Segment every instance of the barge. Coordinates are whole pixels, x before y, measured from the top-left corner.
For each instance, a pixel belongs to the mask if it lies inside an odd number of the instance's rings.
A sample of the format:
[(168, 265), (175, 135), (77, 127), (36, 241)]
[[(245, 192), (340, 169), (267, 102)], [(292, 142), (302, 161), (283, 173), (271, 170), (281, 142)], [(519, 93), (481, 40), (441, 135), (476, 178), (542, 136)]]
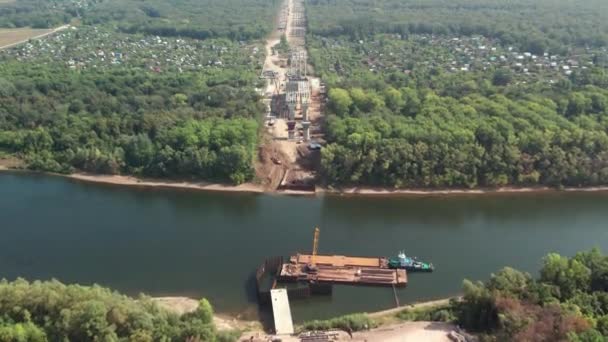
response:
[(388, 267), (388, 259), (381, 257), (354, 257), (335, 255), (317, 255), (297, 254), (290, 257), (288, 264), (283, 262), (278, 275), (278, 280), (284, 282), (305, 282), (313, 284), (336, 284), (359, 285), (386, 286), (405, 287), (407, 284), (407, 273), (405, 269), (392, 269)]

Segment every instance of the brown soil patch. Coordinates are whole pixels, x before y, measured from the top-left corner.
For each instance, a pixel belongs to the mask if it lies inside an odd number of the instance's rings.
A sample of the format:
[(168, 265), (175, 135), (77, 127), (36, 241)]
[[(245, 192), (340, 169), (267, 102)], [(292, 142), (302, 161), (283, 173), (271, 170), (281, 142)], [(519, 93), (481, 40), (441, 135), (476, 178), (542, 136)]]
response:
[(15, 157), (11, 156), (4, 156), (0, 154), (0, 169), (20, 169), (25, 167), (25, 163), (21, 160)]
[[(7, 46), (45, 34), (54, 31), (51, 29), (40, 29), (22, 28), (17, 29), (0, 29), (0, 49)], [(1, 4), (4, 0), (0, 0)]]
[(290, 159), (283, 151), (278, 143), (269, 137), (265, 137), (264, 140), (266, 140), (259, 149), (258, 160), (255, 167), (256, 173), (256, 177), (266, 191), (274, 191), (279, 185), (285, 172), (290, 167)]

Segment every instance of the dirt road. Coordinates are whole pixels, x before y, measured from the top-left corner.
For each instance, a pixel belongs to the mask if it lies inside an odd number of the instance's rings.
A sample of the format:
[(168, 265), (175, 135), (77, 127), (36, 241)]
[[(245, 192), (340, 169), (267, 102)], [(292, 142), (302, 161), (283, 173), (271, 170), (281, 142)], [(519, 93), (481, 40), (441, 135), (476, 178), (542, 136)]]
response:
[[(277, 26), (267, 41), (265, 46), (266, 52), (266, 57), (264, 65), (264, 70), (270, 70), (278, 73), (278, 79), (284, 81), (287, 68), (280, 66), (281, 60), (280, 56), (278, 54), (272, 55), (272, 47), (279, 44), (281, 36), (285, 34), (288, 41), (290, 43), (291, 24), (293, 20), (293, 0), (286, 0), (287, 12), (286, 28), (284, 33), (283, 32), (279, 32)], [(275, 84), (270, 81), (265, 92), (275, 93), (276, 89)], [(283, 5), (280, 9), (283, 10)]]
[[(256, 167), (256, 174), (265, 186), (267, 190), (273, 191), (278, 187), (286, 171), (296, 160), (296, 153), (295, 143), (287, 141), (287, 124), (285, 120), (281, 118), (277, 118), (272, 126), (267, 126), (263, 145), (260, 149), (260, 154), (258, 164)], [(276, 82), (268, 81), (265, 91), (266, 96), (285, 93), (285, 86), (287, 69), (287, 58), (278, 54), (273, 54), (273, 47), (280, 43), (281, 36), (285, 35), (291, 45), (290, 37), (293, 14), (294, 0), (285, 0), (285, 3), (281, 7), (275, 29), (268, 39), (265, 45), (266, 53), (266, 58), (264, 64), (264, 71), (272, 71), (276, 73)], [(283, 15), (285, 17), (285, 29), (283, 33), (278, 29)]]
[[(271, 99), (265, 100), (272, 104), (273, 111), (278, 117), (272, 120), (272, 125), (267, 125), (265, 144), (261, 149), (267, 151), (278, 151), (278, 153), (271, 152), (270, 160), (274, 161), (275, 166), (259, 164), (257, 169), (263, 171), (256, 173), (261, 176), (270, 174), (275, 175), (280, 174), (284, 175), (282, 190), (291, 190), (297, 186), (301, 191), (303, 186), (309, 192), (314, 189), (314, 183), (317, 160), (319, 152), (313, 153), (306, 148), (307, 142), (302, 141), (304, 137), (299, 116), (302, 110), (301, 106), (296, 103), (296, 132), (294, 139), (289, 139), (287, 125), (285, 102), (286, 86), (288, 82), (287, 74), (289, 69), (288, 63), (290, 62), (285, 54), (273, 54), (273, 47), (280, 43), (281, 37), (285, 36), (291, 50), (297, 52), (303, 52), (306, 59), (305, 35), (302, 33), (306, 28), (303, 18), (304, 13), (302, 0), (286, 0), (281, 10), (275, 31), (266, 42), (266, 59), (264, 63), (264, 70), (274, 72), (276, 76), (274, 80), (269, 80), (265, 93)], [(308, 119), (311, 123), (312, 140), (317, 140), (319, 136), (322, 114), (319, 78), (304, 74), (309, 83), (311, 92), (308, 100)], [(265, 180), (265, 184), (282, 184), (274, 179)], [(285, 30), (280, 29), (281, 23), (285, 24)], [(275, 172), (278, 168), (282, 169), (283, 173)]]

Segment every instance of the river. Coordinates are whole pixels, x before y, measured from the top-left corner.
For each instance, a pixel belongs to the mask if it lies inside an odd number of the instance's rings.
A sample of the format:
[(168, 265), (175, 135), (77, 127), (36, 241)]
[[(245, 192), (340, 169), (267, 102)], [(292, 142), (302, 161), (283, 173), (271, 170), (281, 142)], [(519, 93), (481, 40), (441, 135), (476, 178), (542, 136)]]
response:
[[(82, 183), (61, 177), (21, 173), (0, 173), (0, 278), (57, 279), (67, 283), (102, 284), (132, 295), (142, 292), (155, 296), (175, 296), (208, 297), (219, 312), (255, 317), (256, 311), (253, 271), (266, 257), (311, 251), (313, 226), (321, 227), (320, 253), (371, 256), (391, 256), (401, 250), (435, 264), (436, 272), (429, 274), (410, 274), (408, 288), (398, 290), (401, 304), (459, 294), (463, 278), (478, 280), (507, 265), (536, 274), (541, 259), (548, 251), (570, 255), (579, 250), (597, 247), (608, 249), (608, 193), (563, 193), (394, 197), (301, 197), (133, 188)], [(299, 321), (361, 311), (374, 311), (395, 306), (392, 289), (337, 286), (333, 296), (291, 303), (294, 320)]]

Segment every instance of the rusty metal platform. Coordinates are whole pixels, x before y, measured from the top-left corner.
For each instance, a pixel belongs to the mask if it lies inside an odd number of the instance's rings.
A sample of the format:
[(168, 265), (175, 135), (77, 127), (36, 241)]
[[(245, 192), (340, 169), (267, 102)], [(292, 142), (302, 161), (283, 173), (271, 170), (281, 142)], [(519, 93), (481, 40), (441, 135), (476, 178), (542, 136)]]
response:
[(322, 283), (334, 283), (339, 284), (362, 285), (391, 286), (402, 287), (407, 285), (407, 274), (405, 270), (401, 269), (388, 269), (385, 258), (350, 257), (346, 256), (330, 256), (316, 255), (315, 260), (316, 267), (312, 268), (309, 267), (311, 256), (299, 254), (291, 257), (289, 263), (284, 263), (281, 267), (278, 278), (280, 281), (295, 282)]
[[(318, 265), (328, 265), (338, 267), (347, 267), (345, 266), (359, 267), (388, 268), (388, 262), (386, 258), (382, 257), (355, 257), (336, 255), (331, 256), (325, 255), (317, 255), (314, 262)], [(312, 255), (302, 254), (298, 254), (290, 257), (290, 262), (298, 264), (310, 264)]]

